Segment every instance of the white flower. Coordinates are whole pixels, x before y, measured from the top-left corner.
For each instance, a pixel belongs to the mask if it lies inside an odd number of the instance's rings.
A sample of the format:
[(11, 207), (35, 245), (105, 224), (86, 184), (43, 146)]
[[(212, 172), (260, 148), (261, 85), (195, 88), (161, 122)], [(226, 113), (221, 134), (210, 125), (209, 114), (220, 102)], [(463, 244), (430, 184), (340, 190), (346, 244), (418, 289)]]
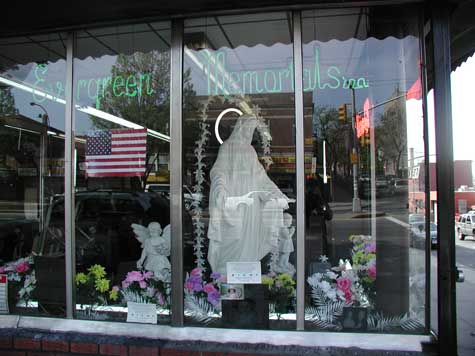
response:
[(326, 296), (333, 301), (336, 301), (337, 297), (337, 291), (335, 289), (331, 289), (326, 292)]
[(321, 263), (326, 263), (328, 261), (328, 257), (324, 255), (321, 255), (319, 259), (320, 259)]
[(332, 280), (336, 280), (338, 277), (339, 276), (335, 273), (331, 271), (327, 271), (329, 272), (326, 272), (326, 276), (330, 279)]
[(325, 281), (325, 280), (320, 283), (321, 290), (322, 289), (326, 294), (331, 288), (330, 282), (329, 284), (327, 281)]
[(312, 286), (318, 285), (320, 282), (322, 278), (322, 274), (320, 273), (316, 273), (311, 276), (307, 278), (307, 282)]

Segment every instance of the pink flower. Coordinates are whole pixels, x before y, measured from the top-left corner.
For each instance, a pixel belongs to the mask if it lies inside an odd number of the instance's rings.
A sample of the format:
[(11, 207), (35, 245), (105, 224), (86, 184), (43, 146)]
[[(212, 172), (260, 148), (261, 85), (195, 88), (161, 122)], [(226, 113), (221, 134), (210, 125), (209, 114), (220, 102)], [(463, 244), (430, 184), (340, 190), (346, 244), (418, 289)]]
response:
[(119, 287), (118, 286), (114, 286), (113, 285), (112, 290), (118, 292), (119, 291)]
[(144, 273), (143, 272), (143, 277), (144, 279), (148, 279), (152, 277), (153, 277), (153, 273), (149, 271), (148, 271)]
[(376, 266), (375, 264), (371, 264), (367, 270), (368, 276), (373, 280), (377, 279), (376, 278)]
[(353, 295), (350, 289), (349, 289), (345, 291), (344, 292), (345, 301), (348, 303), (351, 303), (353, 298)]
[(190, 272), (190, 276), (201, 276), (202, 272), (200, 268), (195, 268)]
[(132, 272), (128, 272), (126, 276), (126, 280), (125, 281), (130, 284), (131, 283), (136, 281), (138, 282), (143, 280), (143, 276), (141, 272), (137, 271), (130, 271)]
[(125, 281), (122, 281), (122, 286), (123, 288), (127, 288), (130, 284), (130, 283), (126, 281), (128, 280), (123, 280)]
[(209, 284), (204, 285), (203, 289), (207, 294), (217, 291), (215, 287), (210, 283), (207, 283)]
[(351, 284), (351, 280), (349, 278), (345, 278), (341, 277), (337, 279), (337, 283), (338, 289), (344, 292), (348, 291), (350, 288)]
[(17, 273), (21, 273), (25, 272), (29, 270), (29, 264), (27, 262), (23, 262), (15, 266), (15, 270)]
[(6, 269), (6, 267), (5, 266), (1, 266), (0, 269), (0, 274), (1, 274), (5, 273)]
[(192, 291), (193, 289), (193, 283), (189, 282), (191, 281), (186, 281), (184, 286), (187, 290)]
[(139, 281), (140, 288), (145, 289), (147, 287), (147, 283), (146, 282), (142, 280), (143, 281)]

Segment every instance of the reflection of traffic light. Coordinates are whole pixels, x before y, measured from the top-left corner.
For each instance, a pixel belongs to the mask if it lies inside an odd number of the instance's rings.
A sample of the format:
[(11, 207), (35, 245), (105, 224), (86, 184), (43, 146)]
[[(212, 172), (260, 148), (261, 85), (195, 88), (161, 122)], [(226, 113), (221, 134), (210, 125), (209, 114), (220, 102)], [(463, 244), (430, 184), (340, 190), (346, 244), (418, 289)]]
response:
[(344, 122), (345, 121), (347, 120), (347, 109), (346, 104), (343, 104), (338, 107), (338, 112), (339, 120)]
[(370, 145), (370, 138), (369, 133), (367, 133), (363, 135), (359, 138), (360, 142), (360, 145), (363, 147), (367, 145)]

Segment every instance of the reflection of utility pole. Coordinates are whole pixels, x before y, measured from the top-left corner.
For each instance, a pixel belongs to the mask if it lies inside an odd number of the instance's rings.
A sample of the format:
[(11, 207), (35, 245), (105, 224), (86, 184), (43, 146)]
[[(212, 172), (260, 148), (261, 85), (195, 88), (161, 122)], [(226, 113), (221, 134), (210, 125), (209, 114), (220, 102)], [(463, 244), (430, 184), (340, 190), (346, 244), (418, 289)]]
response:
[(44, 112), (44, 114), (39, 114), (39, 116), (42, 120), (42, 125), (40, 147), (40, 161), (39, 184), (39, 211), (38, 211), (40, 231), (43, 231), (44, 227), (45, 214), (44, 213), (46, 206), (45, 174), (47, 170), (48, 154), (48, 134), (49, 122), (47, 110), (41, 105), (33, 102), (29, 102), (31, 106), (37, 106), (41, 108)]
[(352, 147), (353, 181), (353, 197), (352, 212), (361, 212), (361, 203), (358, 192), (358, 172), (356, 146), (357, 139), (356, 136), (356, 117), (355, 96), (355, 92), (354, 85), (352, 84), (349, 86), (351, 90), (352, 110)]

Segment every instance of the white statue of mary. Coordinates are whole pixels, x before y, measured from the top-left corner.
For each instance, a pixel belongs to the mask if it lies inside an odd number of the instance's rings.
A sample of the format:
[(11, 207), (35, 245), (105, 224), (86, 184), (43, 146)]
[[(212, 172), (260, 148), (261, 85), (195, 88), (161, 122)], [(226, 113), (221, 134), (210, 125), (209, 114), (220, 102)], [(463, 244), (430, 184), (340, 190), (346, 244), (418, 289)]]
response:
[(213, 271), (226, 275), (226, 262), (254, 262), (259, 261), (267, 254), (277, 247), (279, 232), (279, 228), (283, 226), (283, 210), (288, 208), (288, 199), (270, 179), (259, 160), (256, 152), (251, 144), (254, 131), (257, 126), (257, 121), (254, 117), (242, 116), (237, 122), (230, 137), (220, 146), (217, 158), (210, 172), (211, 185), (210, 189), (209, 206), (210, 218), (208, 232), (209, 243), (208, 260)]

